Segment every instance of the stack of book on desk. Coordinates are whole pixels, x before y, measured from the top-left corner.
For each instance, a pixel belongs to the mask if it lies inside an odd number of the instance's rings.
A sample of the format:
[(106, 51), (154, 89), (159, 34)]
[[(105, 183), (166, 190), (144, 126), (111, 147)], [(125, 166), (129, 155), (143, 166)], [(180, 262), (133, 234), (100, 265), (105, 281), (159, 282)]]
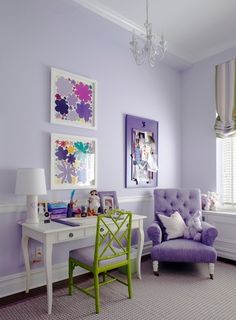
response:
[(58, 202), (54, 203), (48, 203), (48, 211), (50, 215), (50, 219), (55, 219), (66, 218), (67, 216), (67, 203), (63, 202)]

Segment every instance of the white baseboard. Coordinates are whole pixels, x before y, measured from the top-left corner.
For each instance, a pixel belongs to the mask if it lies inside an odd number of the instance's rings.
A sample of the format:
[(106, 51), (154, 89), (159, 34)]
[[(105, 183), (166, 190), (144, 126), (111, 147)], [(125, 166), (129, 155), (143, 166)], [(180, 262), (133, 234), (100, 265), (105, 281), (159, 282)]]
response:
[[(0, 277), (0, 298), (11, 295), (17, 293), (25, 291), (26, 287), (26, 272), (21, 273), (13, 274), (6, 276)], [(31, 289), (46, 285), (45, 271), (44, 267), (40, 267), (32, 270), (31, 277)], [(64, 280), (68, 278), (68, 266), (67, 262), (53, 265), (53, 282)], [(144, 244), (143, 252), (142, 256), (149, 254), (151, 246), (151, 241), (149, 241)], [(87, 271), (81, 268), (77, 267), (74, 272), (74, 276), (85, 274)]]
[[(25, 291), (26, 287), (26, 272), (21, 272), (23, 273), (13, 274), (6, 276), (0, 277), (0, 298), (11, 295), (17, 293)], [(46, 281), (45, 276), (44, 267), (40, 267), (32, 270), (31, 283), (30, 289), (46, 285)], [(63, 263), (57, 264), (53, 266), (53, 282), (64, 280), (68, 278), (68, 267), (67, 262)], [(87, 272), (79, 267), (74, 270), (74, 275), (81, 275)]]

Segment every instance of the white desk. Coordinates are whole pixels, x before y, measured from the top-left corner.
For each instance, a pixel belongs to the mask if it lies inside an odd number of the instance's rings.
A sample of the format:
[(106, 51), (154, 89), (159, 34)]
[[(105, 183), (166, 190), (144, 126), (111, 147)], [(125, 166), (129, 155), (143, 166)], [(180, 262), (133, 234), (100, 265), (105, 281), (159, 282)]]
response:
[[(47, 292), (48, 310), (48, 314), (51, 314), (52, 310), (53, 295), (52, 276), (52, 252), (53, 244), (82, 239), (95, 235), (96, 231), (96, 217), (89, 217), (87, 218), (76, 218), (80, 224), (80, 226), (73, 227), (53, 222), (46, 224), (33, 224), (21, 223), (22, 227), (22, 247), (26, 272), (26, 292), (28, 293), (31, 286), (31, 275), (28, 245), (29, 238), (32, 238), (44, 244), (44, 262), (46, 274)], [(138, 229), (138, 239), (137, 262), (137, 275), (140, 280), (141, 278), (141, 258), (144, 241), (143, 220), (147, 216), (133, 215), (132, 220), (132, 229)]]

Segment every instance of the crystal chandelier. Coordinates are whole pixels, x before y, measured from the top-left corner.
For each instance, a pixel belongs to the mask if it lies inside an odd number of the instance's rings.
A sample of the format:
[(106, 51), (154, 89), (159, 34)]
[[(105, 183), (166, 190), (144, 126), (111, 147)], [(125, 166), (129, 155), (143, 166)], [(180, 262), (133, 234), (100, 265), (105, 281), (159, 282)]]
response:
[(163, 58), (167, 48), (167, 43), (162, 35), (161, 37), (153, 35), (152, 32), (152, 25), (148, 19), (148, 0), (146, 0), (146, 21), (144, 24), (146, 30), (146, 34), (142, 34), (138, 35), (133, 30), (132, 40), (130, 43), (130, 49), (133, 54), (135, 60), (137, 65), (142, 65), (147, 59), (151, 67), (154, 67), (157, 60), (161, 60)]

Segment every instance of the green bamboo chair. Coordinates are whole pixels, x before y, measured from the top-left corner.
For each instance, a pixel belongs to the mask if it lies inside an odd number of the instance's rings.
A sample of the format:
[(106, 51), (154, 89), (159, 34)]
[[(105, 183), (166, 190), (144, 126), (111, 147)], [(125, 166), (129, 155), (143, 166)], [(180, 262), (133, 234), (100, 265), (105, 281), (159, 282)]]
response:
[[(131, 230), (132, 214), (131, 212), (114, 209), (105, 214), (98, 215), (96, 233), (95, 246), (78, 249), (70, 251), (69, 258), (69, 285), (68, 287), (69, 295), (72, 295), (73, 289), (74, 287), (95, 299), (95, 303), (96, 313), (99, 313), (100, 309), (100, 296), (99, 291), (100, 287), (114, 281), (117, 281), (124, 285), (128, 286), (128, 298), (132, 298), (131, 266)], [(83, 288), (73, 282), (73, 269), (78, 266), (81, 267), (93, 273), (94, 283), (91, 287)], [(108, 271), (124, 266), (127, 266), (127, 280), (125, 281), (109, 273)], [(100, 274), (102, 274), (102, 279), (98, 279)]]

